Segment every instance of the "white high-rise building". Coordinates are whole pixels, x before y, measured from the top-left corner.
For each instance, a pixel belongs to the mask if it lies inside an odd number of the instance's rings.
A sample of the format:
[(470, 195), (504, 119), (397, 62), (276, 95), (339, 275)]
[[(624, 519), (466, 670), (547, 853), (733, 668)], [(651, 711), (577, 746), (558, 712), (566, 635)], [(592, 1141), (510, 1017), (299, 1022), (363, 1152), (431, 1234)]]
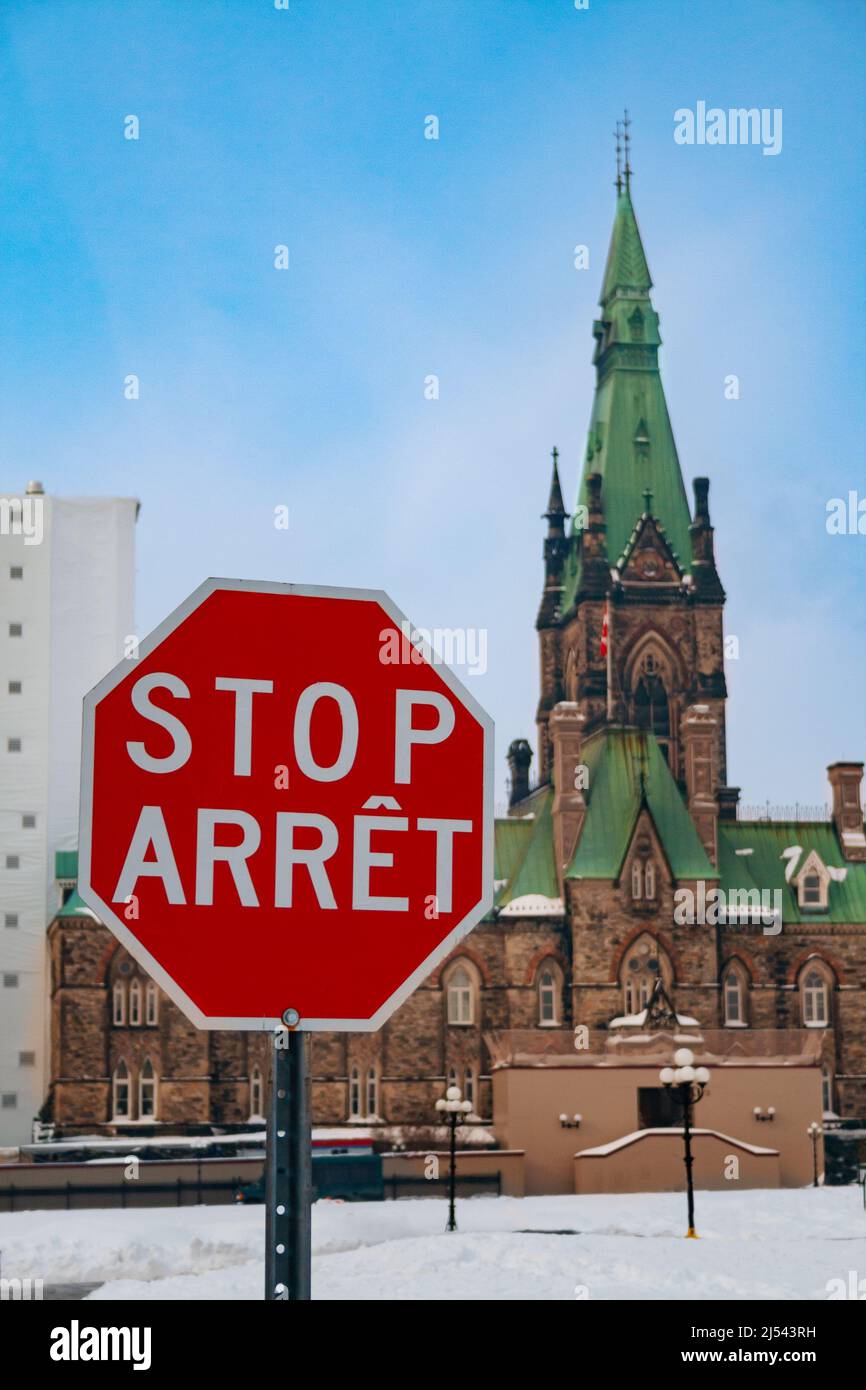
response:
[(45, 928), (59, 906), (54, 867), (55, 851), (77, 847), (82, 697), (124, 654), (124, 640), (134, 632), (134, 543), (138, 501), (130, 498), (62, 498), (45, 495), (40, 483), (30, 483), (23, 495), (0, 494), (0, 1146), (30, 1142), (33, 1122), (43, 1102), (49, 1069), (48, 991)]

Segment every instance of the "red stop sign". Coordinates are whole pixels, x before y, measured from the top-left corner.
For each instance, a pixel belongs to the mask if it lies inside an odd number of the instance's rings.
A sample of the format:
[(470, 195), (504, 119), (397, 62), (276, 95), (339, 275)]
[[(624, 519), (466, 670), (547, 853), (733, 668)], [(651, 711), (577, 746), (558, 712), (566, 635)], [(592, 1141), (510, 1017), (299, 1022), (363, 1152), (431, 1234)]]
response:
[(198, 1027), (271, 1028), (292, 1008), (305, 1029), (375, 1030), (487, 911), (493, 900), (492, 721), (425, 643), (421, 651), (405, 618), (384, 593), (214, 579), (207, 581), (84, 699), (79, 891), (88, 904)]

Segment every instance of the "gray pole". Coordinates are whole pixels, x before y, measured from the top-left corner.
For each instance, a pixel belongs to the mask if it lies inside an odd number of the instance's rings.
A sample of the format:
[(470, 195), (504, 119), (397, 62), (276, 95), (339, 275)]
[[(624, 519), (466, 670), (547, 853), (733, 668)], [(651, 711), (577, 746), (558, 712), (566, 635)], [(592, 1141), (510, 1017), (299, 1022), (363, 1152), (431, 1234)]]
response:
[(288, 1299), (290, 1286), (289, 1271), (289, 1163), (288, 1140), (289, 1118), (289, 1053), (286, 1045), (291, 1035), (279, 1029), (271, 1038), (272, 1058), (270, 1080), (271, 1084), (267, 1133), (266, 1178), (265, 1186), (266, 1222), (265, 1300), (271, 1301)]
[(311, 1297), (311, 1206), (312, 1190), (310, 1085), (308, 1061), (309, 1053), (309, 1040), (305, 1033), (296, 1031), (289, 1033), (288, 1064), (289, 1114), (288, 1142), (289, 1162), (288, 1230), (288, 1283), (291, 1301), (309, 1301)]

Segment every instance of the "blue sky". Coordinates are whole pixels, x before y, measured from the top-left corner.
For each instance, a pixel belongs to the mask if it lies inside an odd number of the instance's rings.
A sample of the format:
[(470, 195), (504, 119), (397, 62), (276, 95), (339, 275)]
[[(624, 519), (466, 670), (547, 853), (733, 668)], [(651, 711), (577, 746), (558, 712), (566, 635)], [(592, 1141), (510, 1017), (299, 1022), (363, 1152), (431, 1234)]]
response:
[[(866, 486), (863, 449), (863, 8), (855, 1), (592, 0), (583, 12), (567, 0), (291, 0), (287, 13), (268, 0), (55, 0), (49, 5), (5, 0), (2, 10), (0, 492), (41, 477), (50, 492), (135, 494), (143, 501), (138, 531), (138, 628), (146, 632), (209, 573), (386, 588), (418, 625), (487, 629), (489, 672), (468, 682), (496, 719), (501, 796), (507, 742), (534, 733), (542, 534), (551, 445), (559, 445), (566, 496), (574, 500), (592, 399), (591, 332), (613, 210), (613, 126), (625, 104), (633, 114), (633, 192), (661, 315), (663, 376), (688, 491), (694, 475), (709, 474), (728, 632), (739, 637), (740, 659), (729, 662), (729, 777), (749, 803), (823, 802), (827, 762), (866, 756), (866, 536), (826, 534), (826, 500)], [(783, 151), (774, 158), (751, 146), (678, 146), (673, 139), (675, 109), (707, 105), (783, 108)], [(590, 270), (575, 271), (571, 248), (589, 246)], [(289, 246), (290, 269), (274, 270), (274, 245)], [(290, 507), (289, 532), (273, 528), (276, 505)], [(140, 400), (124, 399), (124, 377), (139, 375)], [(440, 399), (424, 399), (424, 377), (440, 376)], [(727, 374), (740, 376), (740, 400), (724, 399)], [(128, 114), (140, 118), (139, 141), (123, 138)], [(423, 138), (429, 114), (440, 118), (439, 141)]]

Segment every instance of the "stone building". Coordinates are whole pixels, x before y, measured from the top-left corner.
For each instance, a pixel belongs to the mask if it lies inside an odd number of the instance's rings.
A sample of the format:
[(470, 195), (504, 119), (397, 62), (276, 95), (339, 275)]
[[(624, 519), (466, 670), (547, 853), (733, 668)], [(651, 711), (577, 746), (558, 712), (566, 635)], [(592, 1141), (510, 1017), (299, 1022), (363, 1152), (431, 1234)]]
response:
[[(388, 1129), (428, 1125), (446, 1082), (457, 1082), (486, 1123), (493, 1116), (489, 1039), (528, 1030), (558, 1032), (554, 1051), (562, 1049), (564, 1031), (584, 1026), (593, 1037), (623, 1018), (639, 1023), (658, 980), (679, 1011), (706, 1029), (745, 1033), (820, 1030), (824, 1110), (848, 1117), (866, 1115), (866, 843), (861, 802), (862, 762), (837, 762), (829, 770), (832, 813), (827, 820), (747, 820), (738, 816), (738, 789), (727, 785), (724, 592), (716, 564), (706, 478), (695, 479), (693, 511), (689, 507), (658, 369), (659, 322), (627, 177), (620, 186), (598, 317), (593, 326), (597, 382), (577, 506), (571, 515), (564, 505), (556, 455), (547, 510), (543, 592), (538, 618), (541, 688), (536, 720), (536, 772), (530, 742), (518, 738), (509, 746), (511, 814), (496, 821), (496, 908), (376, 1034), (313, 1036), (314, 1120), (320, 1125), (368, 1124)], [(68, 898), (49, 928), (53, 1041), (52, 1080), (44, 1115), (66, 1131), (151, 1123), (175, 1128), (240, 1125), (263, 1112), (268, 1042), (263, 1036), (198, 1032), (157, 989), (75, 895), (72, 861), (64, 883)]]

